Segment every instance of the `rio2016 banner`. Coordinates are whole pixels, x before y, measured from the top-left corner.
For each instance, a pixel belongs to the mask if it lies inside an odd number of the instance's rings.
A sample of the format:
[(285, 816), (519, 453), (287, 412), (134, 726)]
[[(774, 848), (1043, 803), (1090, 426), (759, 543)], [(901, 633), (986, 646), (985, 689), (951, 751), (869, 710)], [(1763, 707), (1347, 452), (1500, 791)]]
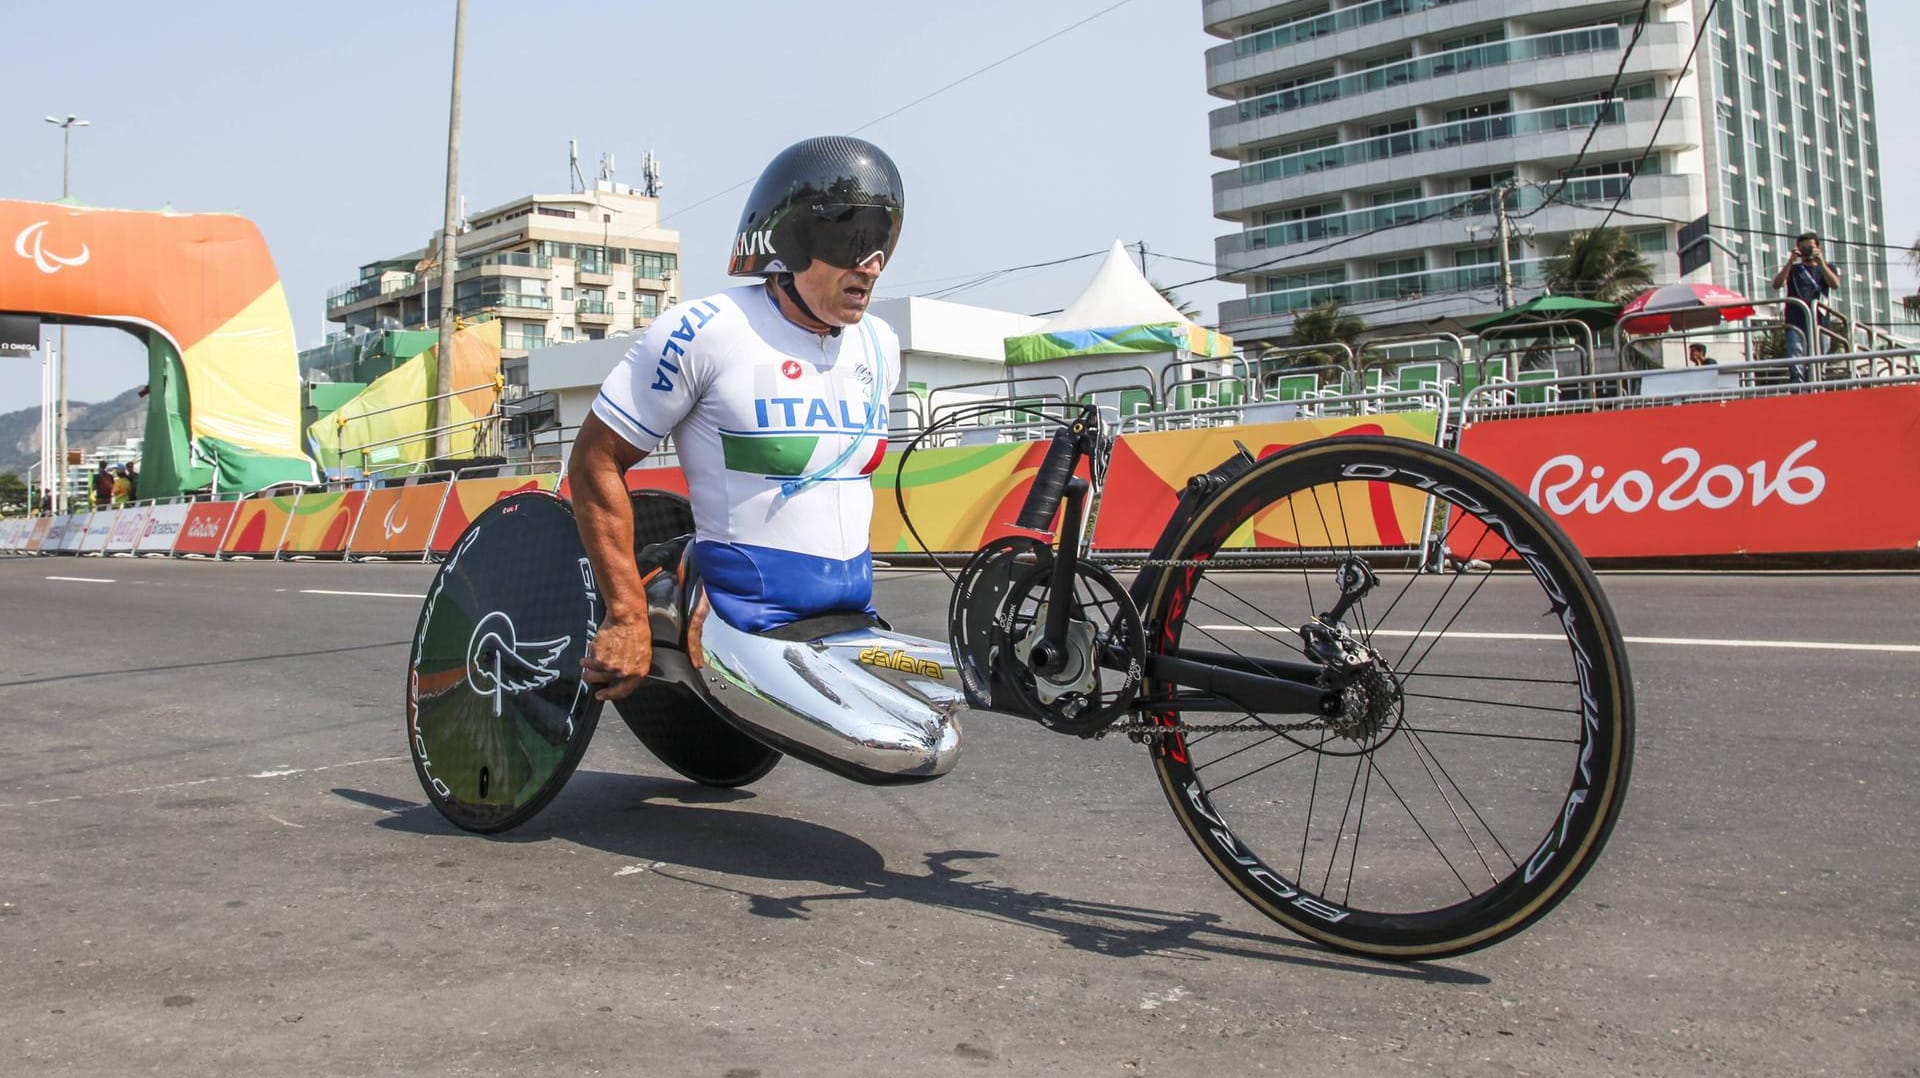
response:
[(1598, 558), (1910, 550), (1920, 541), (1920, 504), (1910, 494), (1920, 486), (1920, 386), (1897, 387), (1475, 423), (1462, 435), (1461, 452), (1498, 472), (1548, 511), (1586, 556)]

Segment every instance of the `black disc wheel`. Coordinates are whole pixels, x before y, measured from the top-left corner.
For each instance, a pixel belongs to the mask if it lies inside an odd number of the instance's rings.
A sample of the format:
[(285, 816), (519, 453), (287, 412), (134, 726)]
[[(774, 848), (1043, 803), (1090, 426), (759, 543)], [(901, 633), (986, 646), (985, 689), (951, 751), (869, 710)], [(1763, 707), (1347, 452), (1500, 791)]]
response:
[(614, 702), (617, 710), (628, 726), (651, 753), (681, 776), (706, 786), (728, 788), (744, 786), (766, 775), (779, 761), (783, 754), (735, 728), (692, 692), (678, 685), (649, 679), (628, 696)]
[(1215, 870), (1255, 907), (1302, 935), (1344, 951), (1392, 959), (1431, 959), (1484, 947), (1519, 932), (1564, 898), (1593, 863), (1621, 810), (1632, 756), (1633, 708), (1626, 656), (1613, 616), (1590, 569), (1558, 528), (1510, 484), (1470, 461), (1426, 445), (1392, 438), (1340, 437), (1311, 442), (1259, 462), (1211, 498), (1137, 584), (1152, 652), (1256, 671), (1325, 669), (1317, 684), (1341, 700), (1335, 715), (1202, 710), (1194, 692), (1149, 679), (1142, 699), (1165, 702), (1146, 716), (1166, 731), (1148, 738), (1165, 794), (1188, 834)]
[(487, 834), (511, 829), (540, 811), (572, 775), (590, 740), (602, 705), (580, 679), (582, 658), (604, 612), (570, 509), (551, 494), (529, 493), (501, 500), (478, 516), (452, 548), (427, 592), (410, 655), (406, 705), (409, 749), (420, 780), (434, 807), (460, 828)]

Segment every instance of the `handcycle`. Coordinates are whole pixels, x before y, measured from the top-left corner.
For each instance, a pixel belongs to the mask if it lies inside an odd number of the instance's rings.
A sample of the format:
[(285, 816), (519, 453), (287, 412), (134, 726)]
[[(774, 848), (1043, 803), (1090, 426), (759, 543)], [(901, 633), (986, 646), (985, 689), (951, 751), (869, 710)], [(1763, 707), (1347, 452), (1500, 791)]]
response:
[[(1508, 482), (1457, 454), (1402, 438), (1339, 435), (1260, 455), (1246, 448), (1188, 482), (1128, 585), (1090, 555), (1094, 508), (1113, 458), (1113, 431), (1089, 405), (1058, 424), (1015, 522), (972, 554), (954, 580), (946, 643), (908, 637), (862, 615), (831, 615), (756, 639), (709, 618), (703, 668), (685, 653), (685, 628), (701, 586), (682, 553), (692, 517), (683, 499), (650, 491), (634, 495), (636, 555), (647, 575), (656, 646), (655, 674), (616, 710), (648, 749), (684, 777), (713, 786), (755, 782), (787, 754), (869, 784), (927, 781), (958, 760), (960, 719), (1010, 717), (1083, 739), (1124, 737), (1144, 747), (1171, 811), (1208, 864), (1249, 904), (1292, 931), (1339, 951), (1393, 960), (1435, 959), (1485, 947), (1522, 931), (1565, 898), (1593, 864), (1618, 818), (1631, 770), (1634, 712), (1627, 656), (1612, 612), (1590, 568), (1554, 523)], [(409, 665), (407, 727), (415, 768), (434, 806), (459, 827), (486, 833), (518, 826), (551, 800), (577, 765), (601, 713), (578, 668), (603, 611), (568, 508), (552, 494), (521, 494), (483, 512), (451, 550), (426, 597)]]

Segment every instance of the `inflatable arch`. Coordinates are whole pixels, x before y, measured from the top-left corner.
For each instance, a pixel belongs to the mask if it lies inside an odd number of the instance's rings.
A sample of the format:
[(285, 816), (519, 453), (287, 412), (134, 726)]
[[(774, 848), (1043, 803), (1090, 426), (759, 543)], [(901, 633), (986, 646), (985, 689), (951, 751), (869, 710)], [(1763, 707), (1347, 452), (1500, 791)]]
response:
[(141, 493), (161, 497), (214, 485), (218, 490), (255, 490), (283, 481), (314, 482), (314, 466), (301, 448), (300, 385), (293, 328), (284, 292), (261, 233), (251, 221), (230, 214), (186, 214), (89, 208), (71, 204), (0, 200), (0, 311), (37, 314), (53, 321), (118, 326), (147, 340), (151, 389), (142, 460)]

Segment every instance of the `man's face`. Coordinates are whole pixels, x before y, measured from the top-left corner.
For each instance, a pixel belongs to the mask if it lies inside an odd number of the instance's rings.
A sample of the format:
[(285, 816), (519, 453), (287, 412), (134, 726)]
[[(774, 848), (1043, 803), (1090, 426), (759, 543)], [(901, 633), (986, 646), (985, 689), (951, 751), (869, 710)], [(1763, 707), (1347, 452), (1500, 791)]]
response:
[(836, 267), (817, 259), (805, 270), (794, 275), (795, 286), (815, 314), (830, 326), (848, 326), (856, 323), (863, 317), (884, 264), (884, 257), (877, 252), (867, 261), (855, 268)]

